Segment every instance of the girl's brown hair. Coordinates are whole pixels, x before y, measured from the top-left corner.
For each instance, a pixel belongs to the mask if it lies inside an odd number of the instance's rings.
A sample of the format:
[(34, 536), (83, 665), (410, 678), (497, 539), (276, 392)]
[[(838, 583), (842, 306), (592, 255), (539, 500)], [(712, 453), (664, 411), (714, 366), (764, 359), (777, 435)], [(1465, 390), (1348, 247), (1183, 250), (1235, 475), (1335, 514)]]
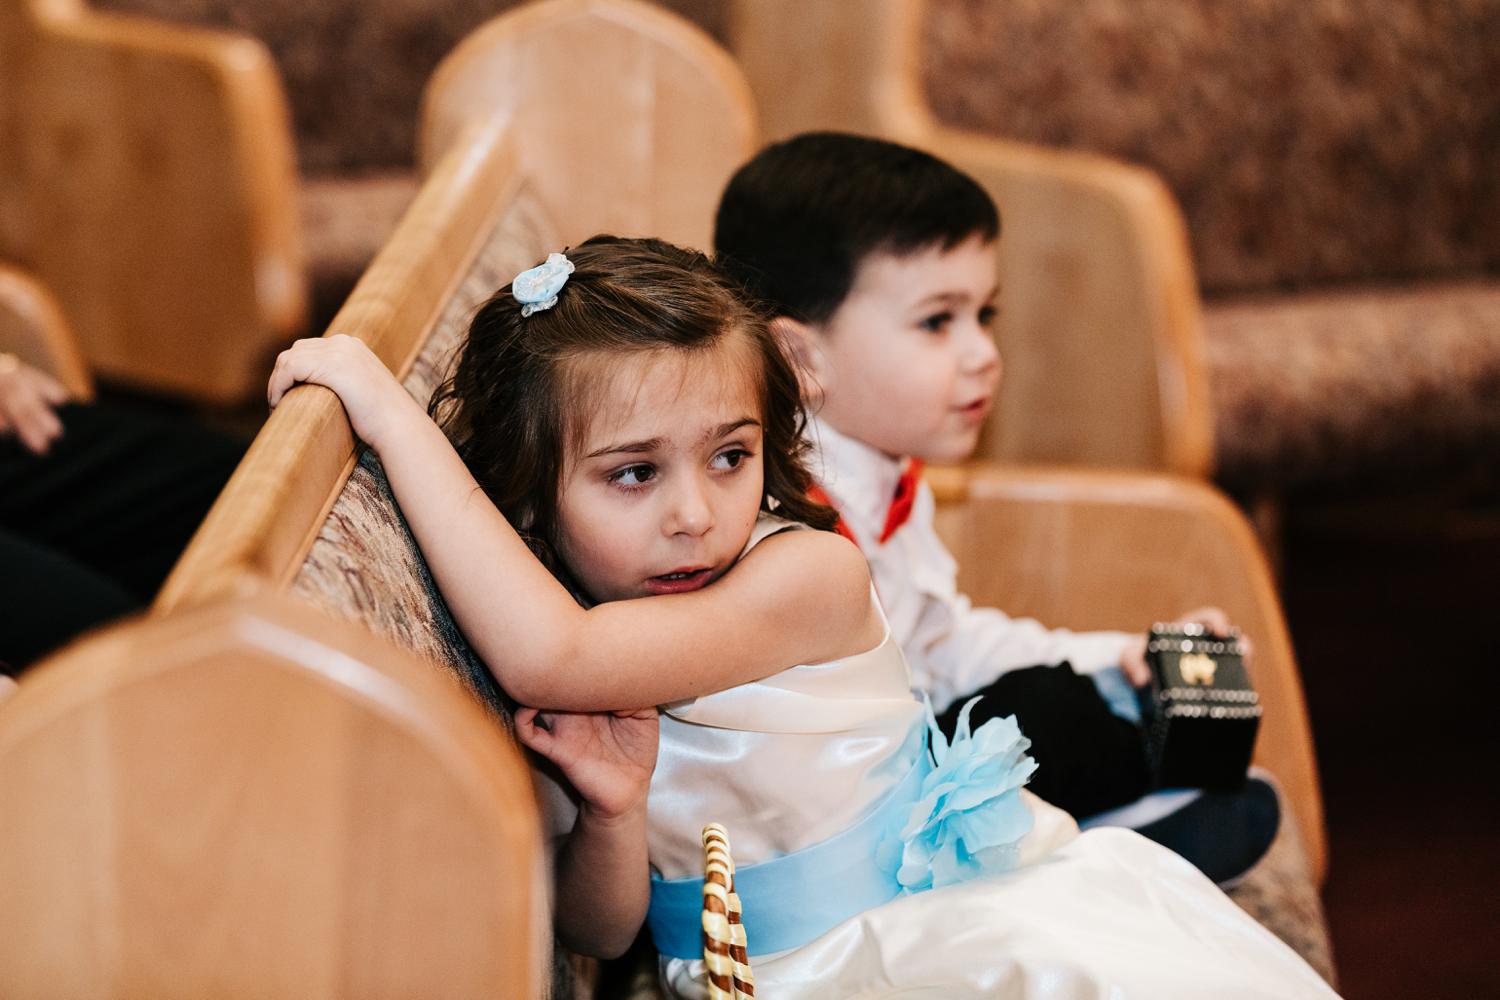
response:
[(775, 497), (775, 514), (825, 530), (833, 528), (837, 513), (807, 497), (812, 479), (805, 465), (804, 415), (795, 370), (761, 316), (738, 296), (733, 286), (705, 255), (654, 239), (630, 239), (601, 235), (565, 252), (575, 267), (553, 308), (523, 318), (507, 284), (477, 311), (451, 377), (434, 394), (428, 411), (442, 425), (482, 489), (555, 574), (566, 574), (556, 557), (558, 493), (568, 454), (587, 428), (582, 416), (590, 385), (579, 362), (597, 354), (707, 350), (733, 335), (746, 336), (760, 369), (754, 373), (763, 426), (764, 490), (760, 508), (768, 512)]

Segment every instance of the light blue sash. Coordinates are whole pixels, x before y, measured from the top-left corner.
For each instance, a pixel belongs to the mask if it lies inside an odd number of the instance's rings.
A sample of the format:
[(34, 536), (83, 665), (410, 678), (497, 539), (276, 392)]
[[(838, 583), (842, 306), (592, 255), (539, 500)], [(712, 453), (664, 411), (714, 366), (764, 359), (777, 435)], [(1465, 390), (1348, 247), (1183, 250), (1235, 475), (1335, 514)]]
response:
[[(916, 759), (905, 777), (866, 816), (844, 831), (820, 843), (785, 856), (735, 869), (734, 884), (742, 903), (749, 955), (761, 955), (792, 949), (813, 940), (849, 918), (891, 900), (903, 891), (896, 875), (901, 856), (880, 851), (881, 844), (900, 830), (921, 794), (923, 780), (933, 767), (923, 740), (911, 751)], [(700, 958), (703, 953), (701, 930), (703, 878), (664, 880), (653, 877), (648, 922), (659, 953), (682, 959)], [(884, 852), (893, 862), (885, 868), (876, 859)]]

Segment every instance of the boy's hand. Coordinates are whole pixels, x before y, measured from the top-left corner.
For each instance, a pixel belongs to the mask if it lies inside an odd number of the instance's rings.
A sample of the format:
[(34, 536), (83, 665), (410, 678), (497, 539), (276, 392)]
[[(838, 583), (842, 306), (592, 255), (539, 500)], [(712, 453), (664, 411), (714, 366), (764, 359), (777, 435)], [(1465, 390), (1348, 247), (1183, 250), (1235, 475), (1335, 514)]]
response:
[(11, 354), (0, 353), (0, 435), (14, 433), (23, 447), (37, 455), (45, 454), (53, 442), (63, 434), (63, 426), (54, 409), (68, 400), (68, 392), (61, 384), (43, 372), (26, 364)]
[[(1146, 661), (1147, 635), (1141, 634), (1132, 638), (1121, 656), (1121, 666), (1129, 682), (1136, 687), (1143, 687), (1150, 683), (1151, 677)], [(1227, 615), (1218, 607), (1204, 607), (1187, 611), (1172, 624), (1200, 624), (1216, 637), (1227, 638), (1230, 634), (1232, 626)], [(1243, 660), (1248, 669), (1251, 655), (1251, 644), (1248, 638), (1241, 637), (1241, 641), (1244, 647)]]
[(420, 408), (385, 366), (362, 341), (348, 335), (336, 334), (320, 338), (299, 340), (279, 355), (268, 384), (268, 402), (274, 409), (289, 390), (299, 383), (319, 384), (334, 391), (340, 398), (356, 435), (379, 452), (388, 428), (402, 416)]
[(532, 708), (519, 708), (514, 717), (516, 735), (522, 744), (551, 761), (561, 770), (583, 799), (584, 805), (596, 818), (608, 821), (627, 815), (644, 804), (656, 761), (659, 735), (659, 717), (656, 707), (646, 709), (596, 713), (542, 712)]

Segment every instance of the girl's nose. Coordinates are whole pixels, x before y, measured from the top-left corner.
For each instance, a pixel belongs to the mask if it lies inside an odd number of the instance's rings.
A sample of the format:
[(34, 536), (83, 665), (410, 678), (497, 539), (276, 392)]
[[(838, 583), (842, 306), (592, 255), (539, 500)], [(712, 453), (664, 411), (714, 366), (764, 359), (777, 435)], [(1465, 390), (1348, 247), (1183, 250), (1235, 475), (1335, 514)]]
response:
[(705, 485), (694, 477), (680, 483), (672, 496), (672, 502), (665, 527), (670, 535), (683, 534), (697, 536), (705, 533), (713, 526), (713, 513)]

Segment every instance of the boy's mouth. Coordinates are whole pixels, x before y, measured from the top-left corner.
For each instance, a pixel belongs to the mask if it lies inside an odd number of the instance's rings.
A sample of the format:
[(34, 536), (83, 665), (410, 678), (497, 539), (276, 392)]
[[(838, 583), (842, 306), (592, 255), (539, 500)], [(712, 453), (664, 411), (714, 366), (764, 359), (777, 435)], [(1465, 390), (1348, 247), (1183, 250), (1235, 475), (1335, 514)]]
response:
[(707, 567), (678, 569), (665, 574), (651, 577), (646, 580), (646, 590), (654, 595), (690, 592), (701, 588), (709, 582), (712, 570)]
[(985, 396), (958, 407), (958, 412), (966, 419), (977, 423), (984, 419), (989, 410), (992, 397)]

